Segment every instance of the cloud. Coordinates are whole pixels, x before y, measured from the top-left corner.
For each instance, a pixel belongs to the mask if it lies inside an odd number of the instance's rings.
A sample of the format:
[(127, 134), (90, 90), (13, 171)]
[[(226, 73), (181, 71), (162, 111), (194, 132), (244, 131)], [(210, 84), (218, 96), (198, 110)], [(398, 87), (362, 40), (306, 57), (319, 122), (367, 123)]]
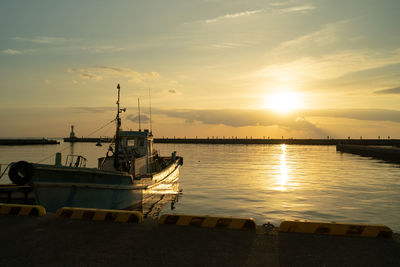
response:
[(324, 47), (335, 44), (338, 40), (337, 35), (339, 31), (348, 24), (348, 20), (343, 20), (337, 22), (328, 24), (321, 27), (320, 29), (291, 40), (283, 42), (273, 49), (272, 54), (279, 54), (278, 56), (284, 53), (298, 54), (300, 52), (308, 51), (315, 52), (316, 47)]
[(18, 55), (23, 54), (23, 52), (19, 50), (9, 49), (5, 49), (7, 50), (4, 50), (1, 52), (7, 55)]
[(257, 75), (264, 77), (271, 77), (281, 81), (303, 81), (319, 79), (318, 80), (339, 78), (340, 77), (352, 73), (383, 67), (394, 64), (400, 63), (400, 51), (396, 50), (388, 53), (382, 53), (370, 50), (348, 50), (314, 57), (305, 57), (286, 63), (271, 64), (259, 70)]
[(254, 45), (256, 43), (252, 42), (247, 41), (239, 43), (228, 42), (224, 42), (216, 43), (205, 46), (201, 46), (202, 49), (206, 48), (207, 49), (231, 49), (243, 47), (249, 47)]
[(311, 5), (302, 5), (300, 6), (294, 6), (286, 8), (279, 9), (278, 12), (281, 13), (293, 13), (298, 12), (305, 13), (312, 10), (316, 9), (316, 7)]
[(77, 73), (81, 79), (100, 80), (104, 77), (124, 77), (129, 79), (129, 82), (139, 83), (143, 82), (147, 80), (154, 80), (159, 78), (161, 76), (157, 72), (153, 72), (143, 73), (127, 68), (116, 67), (104, 66), (97, 67), (84, 69), (68, 68), (68, 72), (73, 73)]
[(51, 84), (52, 82), (52, 80), (44, 80), (44, 83), (47, 84)]
[(71, 107), (72, 110), (82, 111), (89, 112), (98, 113), (102, 113), (114, 110), (116, 109), (113, 107)]
[(205, 22), (208, 23), (215, 23), (223, 20), (240, 18), (242, 17), (246, 17), (259, 13), (263, 11), (262, 9), (258, 9), (260, 10), (255, 10), (239, 12), (238, 13), (228, 14), (216, 17), (216, 18), (206, 20)]
[(118, 46), (110, 45), (95, 43), (96, 44), (85, 42), (85, 39), (79, 39), (59, 37), (37, 36), (39, 37), (14, 37), (11, 39), (21, 42), (25, 42), (42, 45), (58, 45), (58, 49), (63, 49), (69, 51), (83, 51), (86, 53), (99, 53), (118, 52), (125, 51), (126, 48)]
[(376, 94), (400, 94), (400, 87), (397, 87), (393, 88), (380, 90), (373, 92)]
[(40, 36), (36, 37), (28, 37), (30, 38), (24, 37), (13, 37), (12, 39), (14, 40), (28, 42), (40, 44), (61, 44), (71, 42), (76, 42), (80, 40), (78, 39), (71, 39), (60, 37), (53, 37), (43, 36)]
[(288, 5), (288, 2), (275, 2), (268, 4), (271, 6), (275, 6), (273, 7), (278, 6), (284, 6)]
[(93, 71), (89, 69), (83, 69), (69, 68), (67, 71), (70, 73), (77, 73), (81, 79), (90, 80), (102, 80), (103, 78), (102, 76), (97, 74)]
[[(136, 116), (133, 114), (128, 114), (126, 117), (126, 119), (130, 120), (130, 121), (138, 123), (139, 121), (139, 117), (137, 114)], [(150, 119), (147, 115), (143, 114), (140, 117), (140, 121), (141, 123), (145, 123), (150, 121)]]
[(261, 126), (276, 126), (288, 130), (305, 132), (309, 134), (322, 136), (326, 135), (325, 131), (309, 121), (309, 118), (322, 117), (338, 118), (353, 119), (363, 121), (380, 121), (400, 123), (400, 110), (370, 109), (333, 109), (311, 110), (301, 110), (287, 114), (278, 114), (269, 110), (259, 109), (261, 110), (245, 110), (235, 109), (213, 110), (166, 110), (154, 109), (152, 113), (156, 114), (165, 115), (172, 118), (184, 119), (188, 123), (193, 123), (198, 122), (211, 125), (224, 125), (234, 127)]
[(303, 116), (308, 117), (314, 116), (312, 117), (322, 117), (343, 118), (354, 119), (358, 120), (377, 121), (387, 121), (400, 123), (400, 110), (371, 109), (326, 109), (324, 110), (306, 110), (298, 112)]
[(169, 92), (167, 93), (176, 94), (176, 90), (172, 89), (171, 89), (167, 91)]
[(100, 53), (117, 52), (121, 52), (126, 50), (126, 48), (114, 46), (108, 45), (110, 46), (104, 45), (89, 45), (83, 46), (83, 45), (81, 46), (72, 46), (71, 49), (77, 50), (81, 50), (90, 53)]
[(342, 37), (347, 34), (346, 30), (349, 26), (349, 20), (342, 20), (322, 26), (320, 29), (281, 43), (266, 54), (271, 62), (255, 72), (255, 76), (271, 78), (280, 81), (286, 82), (290, 81), (295, 82), (306, 82), (320, 80), (326, 80), (339, 78), (344, 76), (374, 69), (381, 68), (400, 63), (400, 49), (386, 50), (381, 51), (363, 48), (357, 49), (341, 49), (345, 44), (348, 48), (348, 40)]
[(183, 119), (188, 123), (200, 122), (201, 123), (215, 125), (224, 125), (234, 127), (261, 126), (277, 126), (286, 130), (293, 131), (302, 131), (314, 135), (325, 135), (324, 131), (302, 117), (293, 114), (285, 115), (277, 115), (277, 114), (267, 110), (227, 110), (154, 110), (154, 113), (162, 114), (169, 117)]

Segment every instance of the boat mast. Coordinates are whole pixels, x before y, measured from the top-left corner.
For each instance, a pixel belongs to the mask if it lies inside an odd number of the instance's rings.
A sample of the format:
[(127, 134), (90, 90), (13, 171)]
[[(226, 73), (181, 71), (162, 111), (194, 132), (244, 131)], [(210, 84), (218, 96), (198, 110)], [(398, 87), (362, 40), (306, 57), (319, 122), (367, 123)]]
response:
[(150, 86), (149, 89), (149, 103), (150, 119), (150, 133), (152, 136), (152, 114), (151, 105), (151, 101)]
[(119, 114), (127, 110), (124, 108), (125, 109), (120, 109), (120, 84), (117, 85), (118, 93), (118, 99), (116, 103), (117, 105), (116, 127), (116, 129), (115, 146), (114, 161), (114, 166), (117, 170), (119, 167), (119, 150), (120, 136), (120, 132), (121, 120)]
[(141, 130), (141, 119), (140, 116), (141, 118), (140, 113), (140, 101), (138, 97), (138, 112), (139, 126), (139, 133)]

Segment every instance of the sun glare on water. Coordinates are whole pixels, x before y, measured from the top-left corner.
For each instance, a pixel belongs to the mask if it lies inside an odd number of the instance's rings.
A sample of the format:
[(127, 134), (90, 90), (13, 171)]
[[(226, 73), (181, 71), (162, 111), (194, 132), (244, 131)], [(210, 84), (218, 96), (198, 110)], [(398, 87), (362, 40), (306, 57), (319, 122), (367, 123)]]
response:
[(266, 95), (264, 98), (264, 107), (265, 109), (269, 109), (275, 112), (282, 113), (286, 113), (291, 112), (300, 108), (301, 108), (302, 101), (301, 96), (299, 93), (287, 91), (279, 91), (281, 92), (277, 92), (270, 94)]

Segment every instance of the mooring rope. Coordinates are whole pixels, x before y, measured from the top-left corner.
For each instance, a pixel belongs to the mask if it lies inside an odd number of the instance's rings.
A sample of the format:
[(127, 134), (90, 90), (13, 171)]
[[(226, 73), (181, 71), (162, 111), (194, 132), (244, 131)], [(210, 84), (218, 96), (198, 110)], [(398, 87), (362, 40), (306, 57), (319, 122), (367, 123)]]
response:
[[(36, 163), (40, 163), (47, 160), (52, 157), (58, 153), (60, 153), (65, 150), (69, 148), (69, 144), (68, 147), (66, 143), (64, 143), (64, 147), (59, 151), (55, 152), (57, 153), (53, 153), (49, 156), (46, 156), (46, 157), (36, 162)], [(101, 130), (115, 121), (117, 119), (114, 119), (103, 125), (94, 131), (84, 137), (85, 138), (89, 137), (95, 133)]]
[(112, 120), (106, 124), (102, 126), (96, 130), (86, 136), (87, 137), (88, 137), (104, 128), (115, 121), (117, 120), (115, 119)]
[[(9, 167), (12, 163), (9, 163), (3, 172), (1, 173), (0, 178), (1, 179), (4, 175)], [(7, 165), (5, 164), (0, 164), (0, 168), (1, 166), (2, 165)]]

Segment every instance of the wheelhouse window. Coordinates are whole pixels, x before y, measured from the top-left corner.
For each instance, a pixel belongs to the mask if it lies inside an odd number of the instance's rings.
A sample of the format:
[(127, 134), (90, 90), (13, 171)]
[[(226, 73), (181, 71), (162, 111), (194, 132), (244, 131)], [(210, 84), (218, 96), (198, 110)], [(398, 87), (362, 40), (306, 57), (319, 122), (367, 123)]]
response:
[(135, 144), (135, 140), (133, 139), (128, 139), (127, 142), (127, 146), (129, 147), (133, 147)]

